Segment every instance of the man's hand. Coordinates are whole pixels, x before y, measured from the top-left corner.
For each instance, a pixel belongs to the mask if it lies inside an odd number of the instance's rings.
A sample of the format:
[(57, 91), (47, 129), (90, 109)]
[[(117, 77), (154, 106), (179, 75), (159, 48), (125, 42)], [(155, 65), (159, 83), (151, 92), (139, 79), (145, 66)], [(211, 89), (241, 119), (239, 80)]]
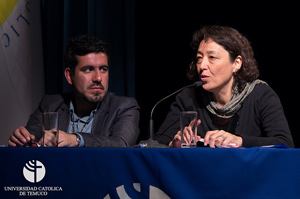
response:
[(77, 138), (75, 134), (69, 134), (63, 131), (59, 131), (59, 136), (58, 147), (78, 147), (79, 143), (78, 144)]
[(29, 133), (25, 127), (21, 126), (15, 130), (10, 137), (8, 141), (8, 146), (13, 147), (20, 146), (24, 146), (30, 141), (35, 139), (35, 136)]

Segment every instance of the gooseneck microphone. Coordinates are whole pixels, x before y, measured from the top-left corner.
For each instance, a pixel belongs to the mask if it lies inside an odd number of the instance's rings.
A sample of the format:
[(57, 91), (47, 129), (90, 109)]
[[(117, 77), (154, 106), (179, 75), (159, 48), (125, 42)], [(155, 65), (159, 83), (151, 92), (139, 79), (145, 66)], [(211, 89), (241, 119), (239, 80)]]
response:
[(168, 147), (168, 146), (161, 144), (160, 144), (155, 140), (153, 140), (154, 133), (154, 129), (153, 114), (154, 110), (158, 104), (179, 92), (186, 88), (193, 87), (193, 86), (198, 87), (202, 86), (202, 82), (200, 81), (198, 81), (190, 85), (183, 87), (167, 96), (157, 102), (153, 107), (151, 111), (150, 116), (149, 131), (150, 137), (149, 139), (145, 141), (141, 141), (138, 146), (142, 148), (163, 148)]

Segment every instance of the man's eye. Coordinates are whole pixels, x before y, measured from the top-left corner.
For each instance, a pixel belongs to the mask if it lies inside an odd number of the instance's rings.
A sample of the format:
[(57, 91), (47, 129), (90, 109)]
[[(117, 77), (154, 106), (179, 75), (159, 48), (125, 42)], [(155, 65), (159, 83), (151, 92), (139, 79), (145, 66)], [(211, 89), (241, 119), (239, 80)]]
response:
[(84, 72), (91, 72), (93, 70), (90, 68), (86, 68), (85, 67)]
[(108, 67), (101, 67), (100, 70), (102, 72), (107, 72), (108, 71)]
[(84, 67), (80, 70), (87, 73), (88, 73), (92, 71), (94, 69), (90, 67)]

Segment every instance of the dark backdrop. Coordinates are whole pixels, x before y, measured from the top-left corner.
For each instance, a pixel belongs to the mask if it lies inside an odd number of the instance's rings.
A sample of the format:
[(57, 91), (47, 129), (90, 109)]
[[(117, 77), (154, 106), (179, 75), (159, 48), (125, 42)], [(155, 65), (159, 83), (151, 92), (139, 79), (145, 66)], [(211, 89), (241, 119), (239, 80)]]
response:
[[(299, 118), (297, 102), (298, 79), (299, 30), (297, 26), (297, 6), (286, 2), (277, 2), (270, 4), (257, 4), (244, 2), (239, 4), (217, 3), (203, 3), (203, 1), (172, 1), (168, 2), (155, 0), (147, 1), (123, 0), (43, 0), (42, 7), (43, 39), (45, 67), (46, 93), (49, 94), (71, 90), (63, 78), (63, 52), (69, 36), (85, 33), (89, 33), (97, 36), (111, 45), (110, 91), (114, 92), (119, 95), (133, 96), (137, 99), (141, 108), (141, 119), (140, 123), (141, 133), (140, 139), (148, 139), (148, 123), (151, 107), (160, 99), (183, 86), (191, 83), (186, 77), (186, 71), (190, 62), (194, 56), (191, 51), (190, 44), (193, 32), (205, 25), (226, 25), (235, 28), (245, 35), (251, 41), (260, 71), (260, 78), (266, 81), (278, 94), (282, 103), (295, 141), (296, 147), (300, 147), (300, 138), (297, 132), (297, 122)], [(174, 98), (174, 97), (159, 105), (154, 114), (155, 127), (156, 131), (165, 117)]]
[(63, 56), (64, 50), (68, 42), (69, 38), (81, 34), (90, 34), (96, 36), (110, 45), (110, 85), (109, 90), (114, 92), (120, 95), (135, 96), (135, 18), (135, 1), (133, 0), (53, 0), (42, 0), (42, 19), (43, 41), (44, 56), (45, 68), (46, 94), (70, 91), (71, 87), (67, 83), (63, 74), (64, 69)]

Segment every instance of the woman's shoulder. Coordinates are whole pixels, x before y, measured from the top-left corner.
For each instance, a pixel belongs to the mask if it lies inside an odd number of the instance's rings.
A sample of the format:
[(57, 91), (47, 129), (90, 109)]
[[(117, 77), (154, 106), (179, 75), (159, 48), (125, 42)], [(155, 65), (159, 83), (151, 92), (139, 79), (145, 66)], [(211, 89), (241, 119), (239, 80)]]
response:
[(246, 101), (249, 101), (247, 102), (263, 105), (268, 105), (266, 106), (277, 104), (281, 104), (280, 99), (276, 92), (267, 84), (257, 84), (254, 88), (250, 95), (247, 97)]
[(260, 98), (261, 97), (266, 97), (274, 95), (277, 96), (276, 92), (267, 84), (265, 83), (259, 83), (261, 84), (257, 84), (254, 88), (251, 94), (252, 96)]

